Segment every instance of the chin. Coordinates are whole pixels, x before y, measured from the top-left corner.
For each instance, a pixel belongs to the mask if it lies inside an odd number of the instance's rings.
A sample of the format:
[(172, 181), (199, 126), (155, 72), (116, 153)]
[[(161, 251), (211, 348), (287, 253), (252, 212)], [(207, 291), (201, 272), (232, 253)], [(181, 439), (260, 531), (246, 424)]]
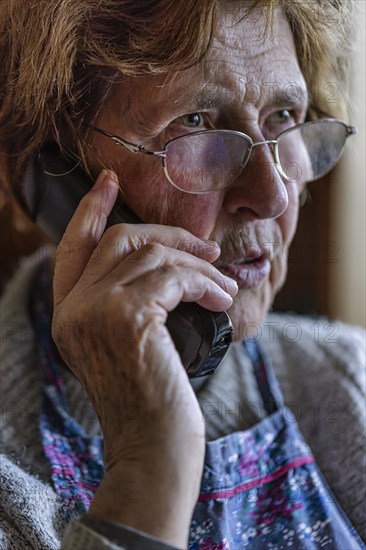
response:
[(248, 338), (258, 336), (261, 331), (260, 327), (264, 320), (271, 305), (273, 298), (273, 294), (271, 290), (271, 285), (267, 282), (259, 287), (239, 290), (238, 294), (235, 296), (233, 304), (227, 312), (231, 319), (234, 330), (233, 340), (236, 341), (244, 340)]
[(234, 301), (228, 312), (232, 322), (234, 330), (233, 341), (240, 341), (252, 337), (260, 336), (261, 332), (261, 326), (266, 317), (269, 310), (277, 293), (285, 283), (287, 271), (287, 265), (283, 258), (277, 256), (273, 262), (269, 276), (263, 283), (255, 287), (239, 290), (238, 294), (234, 297)]

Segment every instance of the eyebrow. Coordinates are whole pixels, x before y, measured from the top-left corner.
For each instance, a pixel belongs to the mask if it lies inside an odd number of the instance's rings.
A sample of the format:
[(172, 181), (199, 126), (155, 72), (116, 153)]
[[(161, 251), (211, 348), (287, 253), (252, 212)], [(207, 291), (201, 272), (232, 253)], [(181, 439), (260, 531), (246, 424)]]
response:
[(273, 96), (272, 101), (275, 105), (284, 106), (292, 106), (301, 105), (308, 106), (309, 99), (307, 89), (300, 85), (295, 83), (290, 83), (284, 88), (275, 90)]
[[(290, 83), (287, 85), (280, 88), (274, 83), (269, 82), (266, 83), (271, 104), (283, 107), (305, 106), (307, 108), (309, 100), (308, 93), (306, 88), (296, 83)], [(199, 110), (211, 109), (227, 103), (220, 93), (217, 95), (214, 93), (210, 94), (208, 91), (206, 94), (202, 93), (191, 100), (192, 108)], [(246, 89), (245, 94), (243, 94), (243, 101), (253, 102), (258, 94), (258, 88), (254, 85)]]
[(198, 96), (192, 101), (192, 105), (197, 106), (198, 109), (208, 109), (216, 107), (222, 104), (223, 102), (221, 97), (206, 95), (200, 95), (202, 96)]

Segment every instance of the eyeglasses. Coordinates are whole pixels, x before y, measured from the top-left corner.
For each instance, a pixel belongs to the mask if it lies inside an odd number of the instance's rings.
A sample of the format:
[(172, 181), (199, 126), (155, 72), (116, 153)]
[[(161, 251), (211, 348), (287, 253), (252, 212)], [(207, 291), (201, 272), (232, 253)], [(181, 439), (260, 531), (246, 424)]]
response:
[(167, 142), (162, 151), (149, 151), (142, 145), (133, 144), (102, 129), (92, 126), (93, 130), (111, 139), (118, 145), (123, 146), (133, 153), (142, 153), (161, 158), (165, 174), (170, 183), (183, 192), (194, 194), (206, 194), (226, 188), (238, 178), (246, 165), (254, 148), (261, 145), (266, 145), (270, 148), (275, 165), (281, 177), (286, 181), (296, 182), (300, 186), (323, 177), (332, 169), (339, 159), (343, 151), (347, 137), (357, 133), (357, 129), (339, 120), (326, 118), (303, 123), (292, 127), (279, 134), (276, 139), (253, 142), (251, 138), (242, 132), (227, 130), (203, 130), (182, 135)]

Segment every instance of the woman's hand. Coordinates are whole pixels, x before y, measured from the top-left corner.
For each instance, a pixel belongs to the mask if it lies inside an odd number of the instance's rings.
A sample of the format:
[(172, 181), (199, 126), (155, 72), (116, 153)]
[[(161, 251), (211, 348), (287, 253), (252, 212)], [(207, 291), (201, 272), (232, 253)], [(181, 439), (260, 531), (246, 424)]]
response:
[[(167, 313), (175, 308), (180, 301), (195, 302), (213, 311), (222, 311), (230, 306), (237, 289), (235, 283), (218, 272), (210, 263), (219, 256), (219, 248), (213, 243), (200, 240), (182, 229), (155, 225), (118, 224), (104, 232), (107, 218), (117, 198), (118, 186), (114, 173), (103, 171), (92, 189), (80, 203), (57, 250), (54, 283), (53, 337), (63, 358), (84, 386), (100, 419), (104, 437), (106, 474), (90, 512), (142, 529), (173, 544), (185, 545), (192, 511), (198, 495), (204, 455), (204, 424), (198, 403), (165, 324)], [(112, 497), (117, 484), (134, 483), (136, 501), (126, 503)]]

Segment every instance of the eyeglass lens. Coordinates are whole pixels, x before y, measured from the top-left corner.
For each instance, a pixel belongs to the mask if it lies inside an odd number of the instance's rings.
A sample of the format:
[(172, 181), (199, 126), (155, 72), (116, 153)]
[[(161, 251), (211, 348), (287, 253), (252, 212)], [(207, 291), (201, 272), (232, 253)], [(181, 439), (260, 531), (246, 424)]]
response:
[(330, 171), (338, 161), (343, 149), (347, 135), (347, 127), (340, 122), (334, 121), (318, 121), (320, 122), (309, 123), (292, 130), (287, 131), (278, 138), (278, 153), (281, 166), (288, 179), (298, 182), (300, 185), (320, 178)]
[[(228, 186), (238, 177), (248, 159), (251, 148), (251, 142), (242, 135), (219, 130), (215, 130), (183, 136), (172, 141), (167, 145), (166, 156), (166, 168), (169, 179), (177, 188), (190, 192), (203, 192), (219, 190)], [(295, 181), (300, 185), (318, 179), (324, 175), (333, 167), (340, 157), (347, 135), (347, 128), (342, 122), (325, 120), (305, 124), (287, 131), (278, 137), (278, 154), (282, 170), (288, 179)]]
[(211, 190), (217, 190), (225, 187), (238, 176), (247, 160), (250, 150), (250, 141), (245, 139), (245, 137), (228, 132), (217, 130), (188, 135), (174, 140), (168, 144), (166, 155), (166, 166), (170, 181), (180, 189), (193, 192)]

